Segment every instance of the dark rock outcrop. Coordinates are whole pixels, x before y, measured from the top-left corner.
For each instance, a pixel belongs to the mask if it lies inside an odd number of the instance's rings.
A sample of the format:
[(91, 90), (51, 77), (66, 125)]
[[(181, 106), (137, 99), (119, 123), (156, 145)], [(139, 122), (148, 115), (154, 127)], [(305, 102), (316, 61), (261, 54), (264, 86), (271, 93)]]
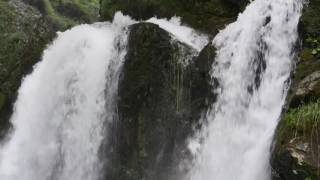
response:
[[(114, 124), (113, 131), (113, 136), (108, 147), (114, 147), (108, 152), (108, 157), (111, 157), (106, 167), (107, 179), (136, 180), (146, 179), (151, 180), (161, 180), (178, 179), (186, 169), (177, 166), (184, 161), (187, 161), (190, 155), (186, 147), (188, 138), (192, 135), (194, 128), (200, 128), (199, 120), (208, 106), (215, 98), (210, 80), (209, 71), (214, 59), (215, 51), (213, 47), (209, 45), (200, 53), (199, 57), (193, 57), (196, 55), (195, 51), (183, 43), (172, 40), (169, 34), (156, 25), (148, 23), (140, 23), (131, 26), (128, 50), (119, 86), (119, 95), (118, 106), (119, 120)], [(187, 63), (183, 61), (191, 61)]]

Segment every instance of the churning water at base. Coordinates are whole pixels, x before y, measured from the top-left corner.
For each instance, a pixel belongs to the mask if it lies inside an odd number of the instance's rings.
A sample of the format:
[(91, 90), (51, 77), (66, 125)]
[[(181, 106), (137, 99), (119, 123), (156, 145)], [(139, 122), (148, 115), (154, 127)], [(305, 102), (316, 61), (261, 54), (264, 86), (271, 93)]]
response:
[(191, 172), (190, 179), (195, 180), (270, 180), (270, 170), (269, 163), (271, 143), (287, 92), (290, 73), (294, 65), (295, 54), (294, 50), (298, 37), (297, 28), (303, 4), (302, 0), (254, 0), (238, 18), (236, 22), (228, 26), (216, 36), (213, 42), (217, 49), (216, 64), (212, 71), (212, 77), (217, 79), (220, 86), (217, 90), (218, 98), (216, 103), (206, 117), (208, 124), (203, 133), (204, 143), (195, 140), (190, 143), (191, 148), (198, 147), (198, 155), (195, 161), (195, 166)]

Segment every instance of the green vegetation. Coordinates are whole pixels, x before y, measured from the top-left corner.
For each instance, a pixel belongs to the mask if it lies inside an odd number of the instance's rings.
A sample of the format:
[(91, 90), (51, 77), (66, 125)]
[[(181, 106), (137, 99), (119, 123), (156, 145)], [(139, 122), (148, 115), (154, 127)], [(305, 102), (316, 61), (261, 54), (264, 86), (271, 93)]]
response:
[[(13, 94), (12, 90), (16, 89), (20, 82), (19, 80), (24, 72), (33, 64), (37, 61), (50, 35), (44, 21), (41, 17), (39, 13), (29, 6), (27, 6), (18, 1), (6, 2), (0, 1), (0, 75), (0, 92), (11, 96)], [(14, 8), (19, 6), (19, 10)]]
[(50, 0), (44, 0), (45, 10), (47, 14), (47, 16), (54, 22), (52, 23), (58, 24), (56, 25), (62, 28), (60, 29), (67, 29), (75, 25), (76, 23), (75, 21), (70, 18), (63, 16), (56, 12), (51, 3)]
[(71, 27), (77, 24), (89, 22), (94, 22), (98, 17), (99, 4), (98, 0), (44, 0), (45, 4), (46, 11), (48, 16), (63, 29), (66, 29)]
[(320, 132), (320, 99), (305, 105), (303, 105), (299, 107), (294, 109), (290, 109), (284, 116), (284, 119), (283, 119), (286, 123), (286, 128), (287, 128), (291, 129), (292, 137), (294, 138), (303, 137), (308, 139), (312, 138), (317, 135), (318, 132)]
[(309, 36), (306, 40), (307, 45), (311, 47), (312, 49), (311, 54), (314, 55), (320, 54), (320, 40), (316, 38), (310, 37)]
[(52, 23), (55, 30), (64, 30), (69, 28), (77, 24), (86, 23), (91, 23), (97, 20), (99, 15), (99, 0), (42, 0), (38, 1), (28, 0), (24, 0), (33, 6), (37, 7), (46, 18)]
[(5, 132), (1, 129), (7, 126), (9, 113), (11, 104), (15, 99), (17, 90), (20, 85), (22, 77), (31, 70), (32, 66), (38, 61), (44, 48), (49, 40), (53, 36), (47, 25), (46, 21), (42, 18), (40, 13), (32, 7), (23, 3), (18, 0), (13, 0), (9, 1), (0, 1), (0, 79), (0, 138)]
[(286, 177), (283, 179), (295, 179), (316, 180), (320, 175), (320, 157), (318, 144), (320, 144), (320, 99), (319, 99), (307, 104), (303, 104), (296, 108), (289, 109), (283, 116), (283, 118), (278, 128), (276, 137), (277, 141), (272, 161), (273, 167), (281, 176)]

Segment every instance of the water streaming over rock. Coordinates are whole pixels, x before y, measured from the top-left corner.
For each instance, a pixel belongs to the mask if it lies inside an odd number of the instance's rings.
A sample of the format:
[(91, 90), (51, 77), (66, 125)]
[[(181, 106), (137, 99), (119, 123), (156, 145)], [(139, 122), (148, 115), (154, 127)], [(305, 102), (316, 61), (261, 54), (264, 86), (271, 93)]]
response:
[[(12, 118), (13, 130), (0, 148), (0, 180), (101, 180), (103, 163), (99, 157), (99, 149), (106, 135), (106, 126), (114, 120), (119, 77), (122, 65), (125, 59), (129, 26), (137, 22), (117, 12), (113, 23), (98, 23), (91, 25), (81, 25), (59, 34), (58, 38), (45, 51), (41, 62), (36, 65), (33, 73), (25, 78), (21, 87)], [(289, 83), (289, 77), (294, 65), (295, 54), (294, 49), (298, 39), (297, 27), (304, 0), (254, 0), (239, 17), (238, 20), (219, 33), (213, 42), (217, 49), (216, 62), (212, 70), (211, 77), (219, 82), (219, 88), (215, 89), (219, 97), (205, 118), (206, 125), (199, 134), (199, 138), (194, 138), (190, 143), (191, 150), (196, 156), (193, 168), (188, 176), (193, 180), (270, 180), (270, 170), (269, 163), (271, 142), (286, 96)], [(198, 52), (207, 44), (207, 36), (199, 35), (192, 29), (181, 25), (179, 18), (175, 17), (170, 20), (151, 18), (145, 22), (157, 24), (172, 35), (173, 40), (181, 41)]]
[(254, 0), (239, 17), (236, 22), (229, 25), (215, 37), (213, 42), (217, 49), (216, 64), (212, 71), (212, 76), (218, 80), (220, 86), (217, 90), (218, 96), (217, 102), (208, 113), (206, 119), (208, 124), (200, 134), (198, 139), (190, 141), (190, 146), (194, 152), (198, 153), (195, 164), (190, 176), (191, 180), (266, 180), (270, 179), (270, 172), (269, 161), (273, 136), (280, 116), (287, 92), (290, 73), (294, 67), (295, 51), (298, 35), (297, 28), (303, 4), (303, 0)]
[[(126, 53), (130, 24), (139, 23), (117, 12), (112, 23), (96, 23), (92, 25), (80, 25), (58, 35), (57, 39), (45, 50), (42, 60), (34, 67), (34, 71), (23, 80), (11, 119), (13, 130), (2, 144), (0, 148), (0, 180), (94, 180), (102, 179), (105, 172), (101, 172), (104, 165), (99, 156), (100, 146), (108, 134), (106, 126), (116, 119), (116, 100), (119, 77)], [(172, 38), (183, 42), (198, 50), (202, 49), (207, 43), (207, 36), (201, 36), (190, 28), (181, 25), (179, 18), (169, 20), (152, 18), (149, 21), (170, 32)]]
[[(116, 91), (117, 75), (114, 75), (119, 69), (124, 58), (125, 48), (118, 48), (126, 44), (126, 38), (127, 31), (126, 27), (134, 22), (129, 18), (117, 13), (113, 23), (98, 23), (91, 25), (81, 25), (59, 34), (57, 38), (44, 53), (43, 60), (34, 67), (34, 72), (25, 78), (19, 92), (19, 96), (15, 105), (15, 110), (11, 120), (14, 128), (7, 142), (0, 150), (0, 180), (16, 180), (20, 179), (29, 180), (64, 180), (68, 179), (81, 180), (98, 180), (100, 167), (98, 156), (98, 151), (104, 134), (102, 125), (106, 118), (112, 114), (113, 98)], [(109, 90), (105, 94), (105, 86)]]

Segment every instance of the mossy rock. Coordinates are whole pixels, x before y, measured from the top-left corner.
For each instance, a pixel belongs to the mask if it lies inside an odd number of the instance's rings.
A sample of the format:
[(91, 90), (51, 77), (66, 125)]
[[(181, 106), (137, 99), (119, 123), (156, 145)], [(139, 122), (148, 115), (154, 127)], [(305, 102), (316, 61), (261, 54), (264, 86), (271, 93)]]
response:
[(46, 17), (48, 21), (50, 21), (54, 30), (65, 30), (69, 28), (78, 24), (85, 23), (91, 23), (95, 22), (98, 18), (99, 14), (99, 0), (22, 0), (26, 3), (31, 5), (35, 7)]
[(312, 81), (307, 80), (320, 70), (320, 57), (313, 52), (318, 48), (318, 42), (320, 38), (320, 21), (319, 17), (320, 11), (320, 0), (310, 0), (309, 4), (304, 8), (300, 23), (300, 37), (302, 41), (301, 51), (299, 54), (299, 60), (292, 78), (292, 83), (287, 100), (287, 105), (277, 129), (275, 136), (275, 141), (273, 155), (271, 162), (274, 171), (273, 178), (275, 180), (315, 180), (320, 179), (320, 166), (314, 162), (320, 159), (320, 150), (318, 145), (320, 144), (319, 114), (320, 110), (319, 101), (320, 101), (318, 80), (313, 78)]
[(320, 168), (319, 164), (320, 154), (320, 135), (319, 131), (320, 123), (320, 98), (314, 102), (302, 105), (296, 108), (291, 108), (285, 113), (281, 122), (277, 130), (277, 139), (272, 159), (272, 164), (275, 174), (274, 180), (303, 180), (309, 178), (313, 180), (319, 179), (320, 175)]
[[(113, 157), (108, 162), (106, 166), (107, 179), (138, 180), (144, 179), (155, 180), (178, 180), (185, 172), (178, 167), (180, 162), (190, 160), (190, 152), (186, 149), (188, 139), (193, 133), (195, 128), (199, 128), (199, 120), (208, 107), (215, 99), (210, 81), (210, 77), (209, 70), (213, 63), (215, 53), (215, 49), (209, 45), (201, 52), (199, 57), (197, 57), (197, 52), (187, 45), (172, 39), (169, 33), (162, 29), (157, 25), (149, 23), (140, 23), (131, 26), (128, 45), (128, 49), (119, 84), (119, 92), (118, 109), (119, 119), (108, 132), (113, 135), (108, 142), (112, 143), (104, 147), (105, 157)], [(182, 60), (188, 59), (189, 63), (185, 64)], [(107, 147), (115, 147), (111, 149)]]
[[(23, 76), (31, 71), (33, 65), (40, 60), (41, 55), (46, 45), (53, 36), (53, 32), (48, 28), (46, 20), (42, 17), (41, 13), (32, 7), (18, 0), (13, 0), (9, 1), (0, 1), (0, 79), (0, 91), (7, 101), (2, 102), (2, 107), (0, 110), (0, 122), (1, 130), (9, 125), (8, 120), (12, 111), (12, 105), (14, 101)], [(0, 136), (4, 135), (2, 130)]]

